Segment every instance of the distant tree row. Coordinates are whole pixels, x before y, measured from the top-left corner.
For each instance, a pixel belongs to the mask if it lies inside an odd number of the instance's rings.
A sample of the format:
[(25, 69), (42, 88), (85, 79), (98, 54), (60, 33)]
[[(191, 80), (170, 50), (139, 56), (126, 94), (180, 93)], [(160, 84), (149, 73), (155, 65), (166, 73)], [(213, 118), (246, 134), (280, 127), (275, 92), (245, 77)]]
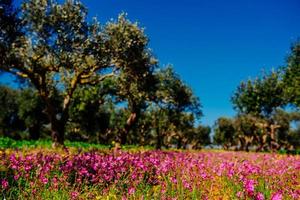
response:
[(160, 68), (157, 60), (148, 47), (148, 39), (142, 28), (128, 20), (124, 14), (120, 15), (116, 21), (110, 21), (102, 26), (95, 18), (91, 21), (87, 20), (87, 10), (80, 1), (67, 0), (62, 5), (59, 1), (35, 0), (27, 0), (22, 3), (20, 8), (14, 8), (12, 0), (5, 0), (0, 2), (0, 70), (4, 73), (11, 73), (23, 84), (23, 88), (13, 89), (4, 86), (0, 87), (1, 92), (0, 107), (0, 125), (1, 133), (8, 136), (16, 133), (15, 137), (23, 137), (20, 131), (28, 132), (30, 139), (39, 139), (43, 134), (51, 136), (55, 147), (63, 145), (65, 138), (106, 143), (116, 141), (122, 144), (151, 144), (159, 148), (171, 146), (185, 147), (189, 144), (198, 148), (202, 145), (210, 143), (209, 134), (211, 129), (201, 126), (195, 128), (195, 123), (202, 115), (200, 101), (174, 71), (172, 67)]
[[(189, 146), (192, 148), (201, 148), (202, 146), (210, 144), (210, 128), (200, 125), (195, 127), (195, 121), (202, 116), (199, 101), (193, 94), (190, 88), (185, 85), (174, 72), (172, 68), (168, 67), (160, 70), (155, 73), (155, 77), (162, 81), (156, 86), (160, 88), (156, 92), (155, 100), (144, 100), (145, 105), (134, 119), (131, 117), (133, 114), (129, 107), (126, 99), (124, 99), (117, 94), (118, 88), (118, 84), (113, 82), (118, 79), (108, 79), (102, 83), (94, 87), (81, 87), (76, 90), (72, 103), (69, 110), (69, 119), (66, 125), (65, 138), (70, 140), (84, 141), (105, 144), (110, 144), (114, 141), (119, 141), (126, 130), (126, 144), (152, 145), (159, 149), (163, 147), (170, 147), (185, 148)], [(50, 121), (47, 116), (44, 103), (34, 88), (26, 87), (15, 89), (2, 85), (0, 88), (0, 132), (5, 136), (17, 139), (30, 139), (34, 140), (42, 138), (49, 138), (51, 131)], [(63, 99), (59, 93), (54, 98), (58, 105), (62, 103)]]
[(249, 148), (254, 148), (258, 151), (265, 150), (277, 150), (282, 148), (289, 149), (300, 148), (300, 114), (299, 110), (300, 106), (300, 43), (296, 43), (291, 47), (291, 52), (287, 60), (286, 66), (274, 71), (262, 75), (253, 80), (249, 80), (240, 84), (232, 97), (232, 102), (238, 113), (234, 119), (222, 117), (216, 121), (214, 129), (214, 143), (222, 145), (226, 149), (231, 147), (242, 150), (249, 150)]

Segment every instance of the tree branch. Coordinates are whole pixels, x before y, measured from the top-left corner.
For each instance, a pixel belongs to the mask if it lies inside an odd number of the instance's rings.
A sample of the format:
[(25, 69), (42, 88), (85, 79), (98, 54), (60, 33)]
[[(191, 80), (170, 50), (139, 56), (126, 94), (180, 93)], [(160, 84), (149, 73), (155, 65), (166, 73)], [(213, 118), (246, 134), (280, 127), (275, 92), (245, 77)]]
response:
[(108, 74), (104, 75), (103, 75), (100, 77), (93, 80), (91, 80), (91, 77), (83, 78), (80, 80), (81, 85), (82, 84), (86, 84), (95, 85), (100, 82), (108, 78), (115, 76), (116, 74), (117, 69), (114, 70), (114, 71)]

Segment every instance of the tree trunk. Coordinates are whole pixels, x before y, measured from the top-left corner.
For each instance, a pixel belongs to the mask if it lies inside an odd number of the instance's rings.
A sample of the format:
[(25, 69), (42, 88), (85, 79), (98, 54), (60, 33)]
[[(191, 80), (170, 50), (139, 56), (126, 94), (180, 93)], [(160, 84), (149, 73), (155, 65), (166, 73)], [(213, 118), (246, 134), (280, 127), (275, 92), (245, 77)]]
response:
[(29, 127), (29, 131), (30, 139), (33, 140), (38, 140), (40, 136), (40, 125), (38, 124), (33, 124), (33, 125)]
[(64, 146), (64, 137), (65, 127), (67, 119), (67, 113), (65, 112), (63, 112), (59, 118), (57, 115), (58, 114), (56, 110), (55, 111), (55, 107), (52, 103), (50, 99), (46, 98), (46, 107), (47, 113), (51, 126), (51, 134), (53, 145), (51, 146), (55, 147)]
[(182, 139), (183, 141), (182, 137), (179, 136), (177, 142), (177, 149), (181, 149), (183, 145), (181, 144), (183, 143)]
[(246, 140), (245, 147), (245, 151), (248, 152), (249, 152), (249, 147), (250, 143), (247, 141)]
[(239, 139), (240, 143), (240, 150), (243, 150), (241, 151), (245, 150), (245, 139), (240, 137)]
[(223, 144), (223, 148), (224, 150), (228, 150), (229, 149), (229, 145), (225, 144)]
[(265, 146), (267, 143), (267, 136), (265, 133), (264, 135), (260, 136), (262, 137), (258, 136), (258, 146), (256, 150), (256, 152), (258, 152), (262, 151)]
[(270, 127), (270, 141), (271, 139), (270, 145), (270, 149), (272, 152), (276, 149), (277, 149), (279, 145), (278, 144), (276, 141), (276, 130), (282, 126), (280, 126), (275, 124), (271, 124)]
[(58, 120), (56, 120), (51, 122), (51, 135), (53, 143), (53, 147), (65, 146), (64, 145), (64, 138), (65, 124)]
[(121, 132), (120, 142), (122, 146), (123, 145), (126, 144), (127, 140), (127, 137), (129, 132), (134, 126), (137, 123), (139, 116), (138, 112), (132, 112), (126, 122), (125, 126)]
[(157, 134), (156, 132), (157, 136), (156, 147), (156, 149), (159, 149), (159, 151), (162, 147), (163, 142), (163, 138), (159, 128), (159, 125), (157, 124), (156, 130)]
[(187, 149), (188, 140), (185, 138), (184, 137), (182, 141), (183, 149)]

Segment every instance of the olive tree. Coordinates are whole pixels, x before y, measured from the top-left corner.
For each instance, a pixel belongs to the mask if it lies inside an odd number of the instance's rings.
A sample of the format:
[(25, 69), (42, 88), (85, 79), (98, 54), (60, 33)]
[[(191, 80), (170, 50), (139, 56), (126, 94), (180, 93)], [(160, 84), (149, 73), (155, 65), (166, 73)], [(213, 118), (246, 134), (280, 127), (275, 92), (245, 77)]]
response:
[(300, 106), (300, 42), (298, 42), (291, 46), (291, 52), (287, 60), (287, 65), (284, 67), (283, 72), (283, 79), (285, 92), (285, 96), (288, 102), (294, 105), (299, 108)]
[(44, 112), (45, 106), (43, 102), (35, 90), (31, 88), (26, 88), (18, 91), (18, 95), (16, 101), (18, 109), (18, 114), (19, 118), (23, 120), (27, 129), (28, 130), (30, 139), (35, 140), (39, 139), (41, 135), (42, 129), (44, 125), (48, 124), (48, 120), (47, 117)]
[(235, 144), (235, 133), (234, 120), (230, 118), (222, 117), (221, 117), (215, 122), (214, 127), (214, 133), (213, 140), (214, 144), (221, 145), (222, 145), (224, 149), (227, 149)]
[(112, 53), (113, 63), (117, 69), (120, 69), (118, 74), (115, 79), (116, 94), (115, 95), (123, 101), (127, 103), (127, 108), (129, 114), (123, 128), (120, 132), (120, 135), (118, 139), (121, 144), (126, 144), (128, 133), (137, 123), (141, 115), (141, 112), (147, 108), (147, 101), (151, 101), (154, 97), (154, 93), (156, 90), (156, 80), (154, 75), (154, 71), (157, 66), (157, 61), (153, 56), (148, 47), (148, 39), (143, 30), (144, 29), (139, 28), (137, 23), (132, 23), (126, 19), (124, 14), (119, 16), (119, 17), (117, 22), (108, 24), (105, 31), (109, 38), (108, 47), (111, 53)]
[(17, 101), (19, 92), (17, 90), (10, 88), (9, 87), (0, 85), (0, 134), (4, 136), (11, 137), (19, 138), (17, 132), (24, 130), (25, 126), (24, 121), (18, 116), (19, 109)]
[[(137, 58), (143, 55), (135, 52), (143, 50), (145, 38), (142, 37), (140, 29), (135, 25), (129, 25), (130, 23), (121, 16), (118, 21), (109, 23), (104, 27), (100, 26), (96, 19), (91, 22), (87, 22), (87, 10), (80, 1), (68, 0), (61, 4), (57, 1), (41, 0), (27, 0), (22, 3), (20, 14), (17, 16), (13, 14), (9, 7), (1, 6), (2, 13), (10, 13), (5, 15), (13, 18), (20, 22), (21, 26), (18, 30), (21, 34), (14, 34), (14, 38), (7, 41), (2, 35), (0, 42), (1, 49), (0, 53), (1, 61), (1, 70), (11, 73), (27, 80), (35, 87), (39, 95), (45, 104), (45, 110), (51, 125), (51, 135), (55, 146), (63, 144), (66, 125), (69, 118), (69, 109), (73, 99), (75, 90), (81, 85), (95, 85), (108, 77), (113, 76), (122, 69), (130, 71), (130, 69), (140, 65), (126, 65), (129, 63), (134, 63)], [(54, 99), (58, 94), (62, 100), (59, 105)], [(1, 30), (1, 34), (7, 36), (9, 32)], [(17, 24), (13, 19), (11, 25)], [(1, 25), (4, 19), (1, 14)], [(136, 59), (131, 59), (133, 54)], [(10, 30), (6, 26), (5, 29)]]
[(180, 79), (179, 75), (174, 72), (173, 68), (169, 66), (164, 69), (162, 69), (156, 73), (158, 84), (153, 107), (154, 112), (153, 117), (154, 117), (153, 122), (156, 129), (157, 148), (160, 149), (166, 136), (169, 144), (174, 138), (177, 142), (177, 147), (180, 148), (185, 145), (187, 139), (185, 136), (186, 131), (194, 126), (194, 121), (198, 119), (202, 116), (201, 104), (199, 98), (195, 96), (191, 88), (187, 85)]

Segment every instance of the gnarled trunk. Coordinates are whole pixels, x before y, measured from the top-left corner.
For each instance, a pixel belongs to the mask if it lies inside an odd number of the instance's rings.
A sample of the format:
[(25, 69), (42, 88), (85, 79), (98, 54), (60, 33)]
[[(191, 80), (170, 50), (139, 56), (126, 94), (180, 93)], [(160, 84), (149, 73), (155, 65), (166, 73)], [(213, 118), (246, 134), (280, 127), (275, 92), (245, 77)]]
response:
[(122, 145), (126, 144), (127, 140), (127, 137), (129, 132), (134, 126), (137, 122), (139, 117), (139, 113), (137, 112), (132, 112), (127, 120), (125, 125), (122, 131), (121, 132), (120, 142)]
[(240, 137), (239, 138), (239, 143), (240, 149), (238, 150), (243, 150), (241, 151), (245, 150), (245, 146), (246, 142), (244, 138)]
[(52, 146), (55, 147), (64, 146), (64, 138), (65, 128), (67, 120), (67, 116), (68, 116), (66, 112), (61, 113), (59, 117), (59, 115), (56, 110), (50, 99), (46, 99), (46, 108), (48, 117), (50, 122), (51, 128), (51, 136), (53, 144)]
[(161, 149), (162, 147), (163, 141), (163, 137), (160, 131), (159, 125), (157, 123), (156, 132), (156, 149)]
[(256, 147), (256, 152), (258, 152), (262, 151), (265, 147), (267, 143), (267, 135), (265, 134), (261, 136), (258, 136), (258, 140), (257, 138), (258, 142), (258, 144), (259, 144), (257, 148)]
[(53, 143), (53, 147), (65, 146), (64, 145), (64, 137), (65, 127), (65, 123), (60, 120), (55, 120), (51, 122), (51, 135)]

